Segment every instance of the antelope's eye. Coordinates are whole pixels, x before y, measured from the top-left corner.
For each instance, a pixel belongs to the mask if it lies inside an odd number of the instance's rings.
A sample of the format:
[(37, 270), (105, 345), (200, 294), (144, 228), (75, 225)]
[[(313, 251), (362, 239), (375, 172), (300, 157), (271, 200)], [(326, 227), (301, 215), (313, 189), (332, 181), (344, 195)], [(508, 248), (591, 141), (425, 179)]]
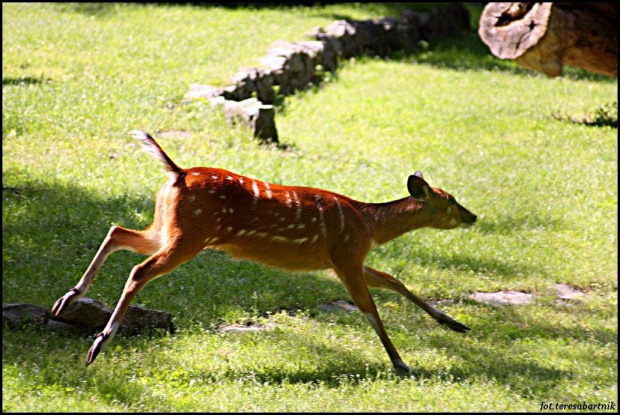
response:
[(456, 200), (454, 198), (450, 198), (449, 200), (448, 198), (448, 204), (452, 206), (456, 205)]

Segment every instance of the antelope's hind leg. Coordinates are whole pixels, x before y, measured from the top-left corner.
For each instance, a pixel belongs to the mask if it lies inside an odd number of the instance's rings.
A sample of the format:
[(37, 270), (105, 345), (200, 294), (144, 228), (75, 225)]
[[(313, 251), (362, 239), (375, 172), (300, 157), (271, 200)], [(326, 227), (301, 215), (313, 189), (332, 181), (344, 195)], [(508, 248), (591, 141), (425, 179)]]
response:
[(141, 289), (150, 281), (158, 277), (168, 273), (177, 267), (193, 258), (201, 250), (201, 246), (190, 249), (182, 249), (176, 244), (172, 244), (162, 249), (147, 259), (142, 263), (133, 268), (126, 283), (119, 301), (116, 306), (114, 311), (103, 331), (98, 334), (88, 353), (86, 365), (92, 364), (103, 347), (111, 341), (119, 328), (130, 304)]
[(112, 226), (88, 268), (78, 283), (75, 287), (70, 288), (68, 292), (56, 301), (52, 308), (52, 315), (59, 316), (66, 307), (85, 295), (106, 259), (112, 252), (123, 249), (150, 255), (157, 251), (160, 247), (159, 241), (155, 232), (149, 229), (142, 231), (137, 231), (116, 226)]

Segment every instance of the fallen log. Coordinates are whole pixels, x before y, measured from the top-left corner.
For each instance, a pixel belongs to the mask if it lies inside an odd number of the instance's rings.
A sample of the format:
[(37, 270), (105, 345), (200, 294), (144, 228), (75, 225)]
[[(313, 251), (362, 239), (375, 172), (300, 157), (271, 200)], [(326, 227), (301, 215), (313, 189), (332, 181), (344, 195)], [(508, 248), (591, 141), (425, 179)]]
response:
[(564, 64), (581, 68), (593, 72), (617, 78), (617, 56), (617, 3), (545, 3), (521, 2), (519, 3), (490, 3), (486, 5), (480, 19), (478, 32), (481, 39), (490, 49), (493, 55), (501, 59), (511, 59), (521, 66), (540, 72), (552, 77), (561, 75)]

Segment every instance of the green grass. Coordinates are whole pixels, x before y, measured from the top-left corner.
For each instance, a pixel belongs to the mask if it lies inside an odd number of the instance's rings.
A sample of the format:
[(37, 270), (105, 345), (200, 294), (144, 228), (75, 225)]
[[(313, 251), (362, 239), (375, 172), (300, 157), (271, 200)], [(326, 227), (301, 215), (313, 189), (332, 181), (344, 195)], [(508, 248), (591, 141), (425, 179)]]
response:
[[(318, 305), (334, 299), (350, 299), (341, 284), (327, 272), (290, 274), (209, 251), (145, 287), (135, 302), (171, 312), (178, 330), (174, 336), (117, 336), (92, 367), (83, 367), (91, 338), (32, 331), (3, 331), (3, 411), (538, 411), (542, 402), (575, 403), (617, 402), (617, 129), (562, 121), (555, 114), (581, 115), (617, 100), (617, 81), (572, 69), (553, 80), (491, 57), (474, 32), (393, 59), (360, 58), (344, 63), (333, 80), (318, 88), (287, 98), (276, 118), (281, 140), (289, 149), (256, 145), (248, 129), (226, 127), (222, 113), (201, 102), (178, 105), (191, 83), (225, 84), (240, 67), (255, 65), (275, 39), (302, 40), (306, 32), (345, 16), (358, 19), (395, 13), (400, 6), (377, 4), (263, 8), (255, 9), (187, 6), (3, 4), (3, 302), (27, 302), (49, 307), (79, 279), (112, 224), (141, 229), (151, 222), (154, 192), (166, 181), (160, 166), (127, 135), (130, 129), (190, 132), (162, 137), (158, 141), (180, 166), (211, 165), (272, 182), (323, 187), (360, 200), (382, 202), (405, 196), (407, 175), (421, 169), (430, 184), (447, 190), (480, 218), (469, 230), (445, 231), (422, 229), (373, 250), (365, 263), (395, 275), (422, 298), (457, 300), (440, 308), (473, 329), (465, 335), (448, 331), (396, 293), (372, 290), (389, 335), (414, 374), (397, 377), (378, 339), (361, 313), (321, 313)], [(110, 256), (87, 295), (112, 306), (117, 301), (130, 269), (143, 258), (127, 251)], [(517, 289), (536, 294), (531, 305), (492, 308), (466, 299), (470, 292)], [(560, 281), (586, 290), (586, 299), (569, 306), (556, 303), (553, 286)], [(219, 323), (271, 323), (271, 330), (254, 333), (221, 333), (214, 330)]]

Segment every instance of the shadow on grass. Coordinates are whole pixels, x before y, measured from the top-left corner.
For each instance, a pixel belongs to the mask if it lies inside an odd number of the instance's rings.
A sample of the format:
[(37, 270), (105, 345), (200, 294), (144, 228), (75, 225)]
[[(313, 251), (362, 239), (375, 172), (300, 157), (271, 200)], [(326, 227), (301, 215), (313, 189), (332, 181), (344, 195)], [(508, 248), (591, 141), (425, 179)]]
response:
[(3, 87), (6, 86), (34, 85), (43, 83), (44, 82), (48, 82), (52, 80), (48, 79), (44, 79), (43, 77), (37, 77), (39, 78), (27, 76), (25, 77), (16, 77), (18, 78), (10, 77), (2, 77), (2, 83)]

